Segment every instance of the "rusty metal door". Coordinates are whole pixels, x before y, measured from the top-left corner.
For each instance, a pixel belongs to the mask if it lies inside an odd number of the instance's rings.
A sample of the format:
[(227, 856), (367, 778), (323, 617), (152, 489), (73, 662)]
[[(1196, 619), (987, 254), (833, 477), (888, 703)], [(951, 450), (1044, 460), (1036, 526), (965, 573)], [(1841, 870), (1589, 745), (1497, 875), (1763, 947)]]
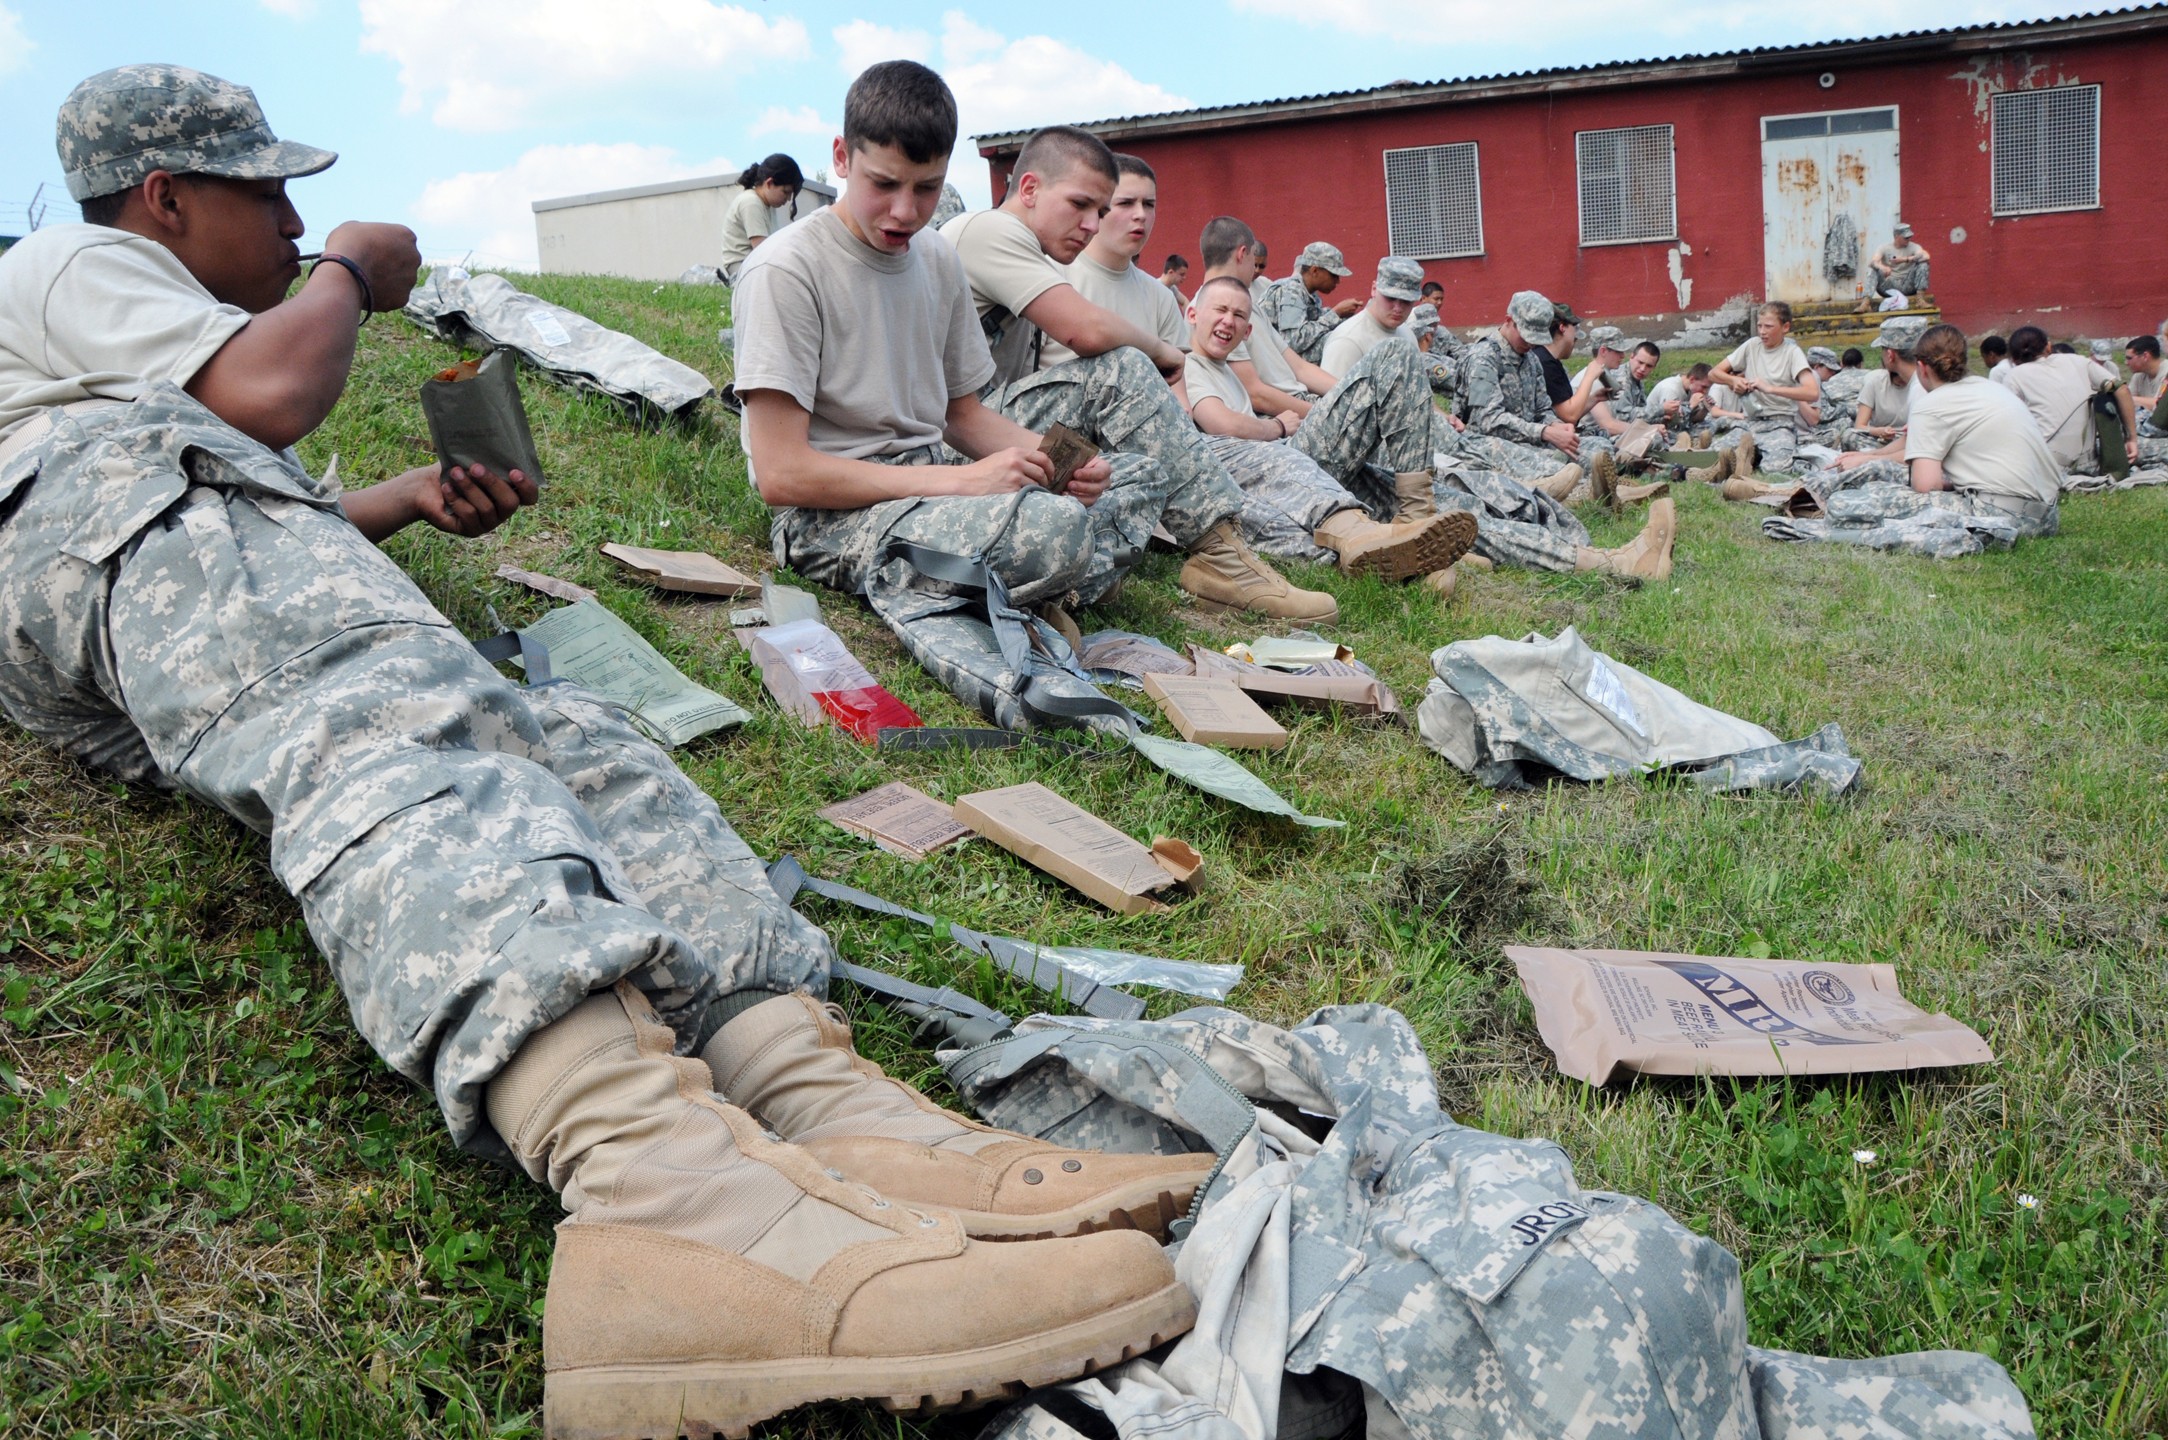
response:
[(1853, 300), (1864, 293), (1869, 258), (1888, 242), (1901, 213), (1897, 109), (1889, 108), (1763, 118), (1763, 184), (1767, 297), (1798, 303)]

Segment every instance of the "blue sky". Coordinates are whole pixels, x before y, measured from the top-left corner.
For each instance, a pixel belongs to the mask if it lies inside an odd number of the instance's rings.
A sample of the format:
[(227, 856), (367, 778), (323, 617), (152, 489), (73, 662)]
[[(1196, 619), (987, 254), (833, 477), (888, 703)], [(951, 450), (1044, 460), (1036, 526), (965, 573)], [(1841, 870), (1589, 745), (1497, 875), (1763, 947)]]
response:
[[(531, 200), (733, 169), (776, 149), (795, 154), (809, 174), (824, 167), (847, 83), (866, 63), (903, 54), (936, 65), (957, 89), (966, 133), (1483, 73), (1857, 36), (2109, 8), (2020, 0), (1915, 0), (1904, 6), (1752, 0), (1515, 0), (1201, 0), (1185, 4), (1108, 0), (1086, 7), (788, 0), (529, 0), (0, 0), (0, 232), (19, 234), (36, 187), (58, 201), (46, 222), (72, 217), (50, 140), (55, 108), (78, 79), (115, 64), (153, 60), (187, 64), (253, 86), (279, 134), (341, 152), (337, 167), (292, 189), (314, 236), (348, 217), (412, 224), (431, 258), (473, 253), (477, 263), (533, 266)], [(985, 203), (987, 173), (965, 141), (952, 174), (974, 205)]]

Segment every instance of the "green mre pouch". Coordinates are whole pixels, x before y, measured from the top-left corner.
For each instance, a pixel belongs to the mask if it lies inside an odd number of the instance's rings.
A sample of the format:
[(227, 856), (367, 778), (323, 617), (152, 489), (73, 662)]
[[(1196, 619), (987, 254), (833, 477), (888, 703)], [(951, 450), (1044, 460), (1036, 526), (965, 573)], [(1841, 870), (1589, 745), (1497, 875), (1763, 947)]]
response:
[(517, 354), (500, 346), (480, 358), (448, 368), (422, 384), (421, 402), (440, 463), (446, 468), (479, 463), (501, 478), (516, 468), (540, 486), (544, 477), (517, 386)]
[(2126, 436), (2119, 410), (2110, 394), (2096, 394), (2091, 402), (2095, 410), (2098, 462), (2101, 473), (2118, 480), (2126, 478), (2131, 468), (2126, 446)]

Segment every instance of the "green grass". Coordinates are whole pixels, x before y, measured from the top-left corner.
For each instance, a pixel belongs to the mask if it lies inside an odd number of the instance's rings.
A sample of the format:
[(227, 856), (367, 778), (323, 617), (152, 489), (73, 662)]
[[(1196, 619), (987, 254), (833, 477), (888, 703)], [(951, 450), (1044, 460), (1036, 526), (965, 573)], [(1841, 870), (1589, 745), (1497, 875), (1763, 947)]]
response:
[[(1324, 1003), (1377, 999), (1403, 1008), (1431, 1050), (1449, 1106), (1470, 1123), (1562, 1141), (1587, 1185), (1647, 1194), (1739, 1253), (1757, 1342), (1842, 1356), (1950, 1346), (1988, 1351), (2012, 1369), (2049, 1436), (2122, 1435), (2168, 1428), (2163, 1135), (2168, 1135), (2168, 971), (2161, 898), (2168, 890), (2168, 492), (2075, 499), (2061, 538), (1953, 564), (1762, 541), (1758, 509), (1685, 494), (1674, 580), (1633, 592), (1592, 580), (1511, 572), (1472, 577), (1445, 611), (1418, 591), (1307, 573), (1342, 597), (1340, 636), (1415, 703), (1432, 649), (1460, 637), (1580, 626), (1592, 643), (1705, 701), (1796, 736), (1834, 719), (1867, 767), (1851, 799), (1725, 798), (1639, 782), (1498, 796), (1469, 785), (1404, 731), (1307, 716), (1284, 751), (1245, 758), (1301, 808), (1350, 820), (1343, 832), (1304, 833), (1209, 799), (1131, 757), (1090, 764), (1041, 752), (884, 757), (782, 718), (727, 635), (727, 604), (658, 600), (594, 553), (604, 540), (707, 549), (749, 571), (765, 564), (765, 514), (747, 487), (733, 420), (718, 409), (682, 432), (640, 433), (604, 402), (529, 383), (526, 399), (550, 474), (543, 504), (482, 543), (410, 534), (391, 548), (470, 634), (551, 603), (489, 578), (502, 559), (588, 584), (692, 674), (755, 712), (742, 730), (696, 742), (679, 757), (755, 847), (981, 929), (1249, 965), (1234, 1005), (1283, 1024)], [(452, 1151), (429, 1100), (367, 1053), (254, 836), (191, 804), (102, 782), (0, 728), (0, 1435), (470, 1436), (539, 1434), (540, 1310), (556, 1207), (538, 1188)], [(1664, 1082), (1600, 1092), (1557, 1077), (1499, 945), (1509, 940), (1895, 963), (1911, 997), (1978, 1027), (1999, 1059), (1971, 1071), (1827, 1081)], [(1204, 891), (1168, 914), (1119, 920), (985, 843), (908, 867), (814, 818), (816, 808), (894, 777), (944, 797), (1035, 777), (1138, 836), (1181, 835), (1207, 856)], [(354, 385), (304, 455), (360, 482), (428, 459), (415, 389), (450, 353), (394, 318), (368, 327)], [(522, 282), (720, 376), (718, 290), (549, 277)], [(1016, 1013), (1034, 1002), (924, 933), (820, 907), (846, 955), (945, 976)], [(1257, 631), (1185, 608), (1168, 557), (1152, 557), (1102, 621), (1221, 645)], [(931, 723), (976, 724), (855, 604), (828, 596), (826, 614), (863, 660)], [(845, 1406), (771, 1426), (779, 1435), (911, 1435), (921, 1428)], [(875, 1006), (859, 1010), (868, 1049), (922, 1077), (932, 1065)], [(1624, 539), (1632, 523), (1598, 520), (1598, 544)], [(970, 1417), (925, 1429), (968, 1436)]]

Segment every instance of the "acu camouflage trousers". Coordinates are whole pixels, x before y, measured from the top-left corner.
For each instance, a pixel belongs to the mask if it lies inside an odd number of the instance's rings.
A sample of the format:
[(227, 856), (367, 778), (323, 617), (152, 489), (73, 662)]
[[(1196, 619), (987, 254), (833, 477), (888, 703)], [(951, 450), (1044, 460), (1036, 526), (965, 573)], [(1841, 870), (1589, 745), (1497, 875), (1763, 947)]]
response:
[(1172, 389), (1140, 350), (1126, 347), (1084, 357), (1020, 378), (986, 396), (986, 402), (1012, 420), (1038, 433), (1057, 421), (1066, 424), (1106, 451), (1141, 456), (1154, 462), (1163, 475), (1156, 485), (1142, 485), (1117, 498), (1114, 485), (1092, 508), (1098, 511), (1113, 499), (1122, 514), (1125, 533), (1141, 523), (1144, 537), (1160, 523), (1186, 550), (1219, 523), (1237, 517), (1242, 509), (1241, 491), (1174, 397)]
[(1440, 509), (1471, 512), (1477, 519), (1479, 533), (1473, 551), (1499, 565), (1567, 573), (1577, 571), (1580, 549), (1590, 544), (1586, 526), (1561, 503), (1495, 471), (1471, 468), (1439, 471), (1434, 482), (1434, 499)]
[(1800, 432), (1795, 417), (1755, 417), (1742, 421), (1720, 421), (1713, 447), (1718, 450), (1736, 448), (1745, 434), (1752, 433), (1756, 442), (1758, 470), (1790, 472), (1796, 463)]
[(234, 431), (175, 387), (161, 384), (143, 399), (62, 417), (0, 470), (0, 493), (14, 504), (0, 528), (0, 706), (43, 741), (125, 777), (171, 784), (269, 837), (271, 869), (296, 898), (365, 1038), (393, 1069), (434, 1091), (454, 1139), (481, 1154), (504, 1154), (484, 1115), (483, 1090), (524, 1040), (597, 990), (629, 976), (650, 996), (689, 1054), (725, 1017), (724, 996), (825, 986), (831, 951), (826, 938), (781, 901), (713, 801), (617, 712), (568, 683), (523, 689), (504, 679), (337, 507), (336, 488)]

